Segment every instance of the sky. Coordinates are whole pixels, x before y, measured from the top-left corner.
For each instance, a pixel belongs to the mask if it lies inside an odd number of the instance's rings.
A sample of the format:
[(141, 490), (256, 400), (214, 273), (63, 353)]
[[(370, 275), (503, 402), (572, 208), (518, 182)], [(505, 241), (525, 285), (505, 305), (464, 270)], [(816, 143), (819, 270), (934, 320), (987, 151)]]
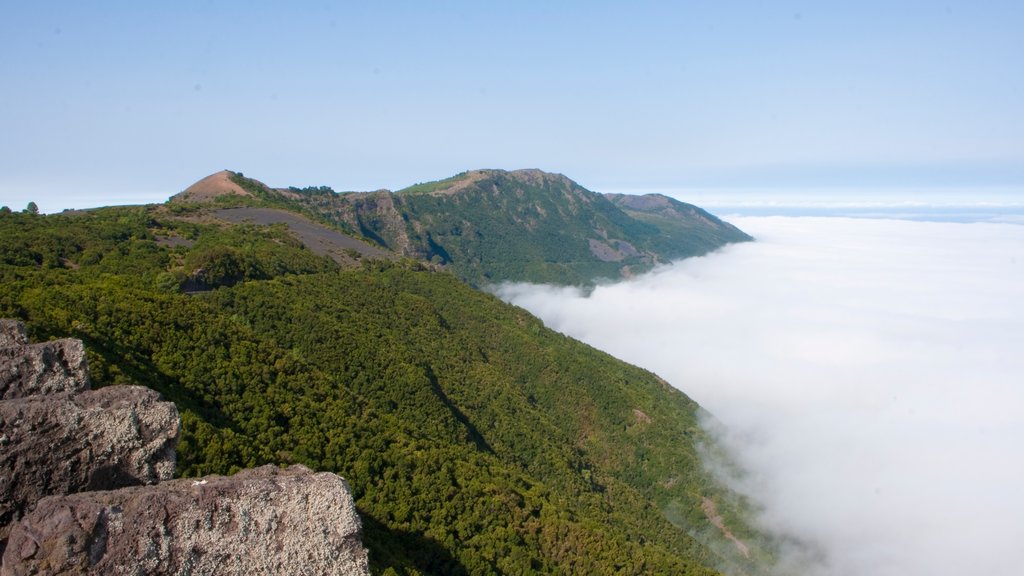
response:
[(1024, 226), (1009, 224), (776, 216), (733, 218), (733, 222), (758, 240), (729, 247), (705, 257), (688, 259), (630, 281), (599, 287), (587, 296), (572, 288), (506, 284), (497, 294), (533, 312), (554, 328), (659, 374), (699, 402), (715, 417), (707, 423), (747, 473), (731, 484), (764, 506), (761, 524), (775, 533), (797, 538), (810, 548), (788, 548), (784, 565), (807, 560), (816, 549), (825, 560), (796, 572), (806, 576), (1019, 575), (1018, 550), (1024, 538), (1024, 495), (1019, 488), (1024, 472), (1024, 385), (1024, 299)]
[(327, 185), (339, 190), (395, 189), (477, 168), (536, 168), (563, 173), (596, 191), (707, 187), (1017, 187), (1024, 187), (1024, 76), (1019, 69), (1024, 50), (1024, 4), (1015, 1), (881, 2), (713, 1), (667, 2), (412, 2), (60, 1), (6, 1), (0, 19), (0, 203), (17, 208), (34, 199), (45, 213), (71, 207), (161, 201), (206, 175), (227, 167), (275, 186)]

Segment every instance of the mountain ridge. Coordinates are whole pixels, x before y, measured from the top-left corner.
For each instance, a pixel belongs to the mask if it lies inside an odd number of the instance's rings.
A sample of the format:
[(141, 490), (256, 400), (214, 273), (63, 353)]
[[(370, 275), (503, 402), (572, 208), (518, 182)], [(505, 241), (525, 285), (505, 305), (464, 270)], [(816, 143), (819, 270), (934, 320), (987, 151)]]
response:
[[(400, 255), (445, 267), (474, 286), (511, 282), (537, 282), (561, 284), (592, 285), (599, 280), (626, 278), (673, 260), (704, 254), (730, 243), (751, 241), (752, 237), (700, 208), (663, 196), (630, 196), (593, 193), (564, 175), (533, 169), (512, 170), (484, 169), (464, 172), (442, 180), (411, 185), (396, 192), (386, 190), (338, 193), (326, 187), (276, 189), (233, 172), (229, 181), (265, 202), (302, 213), (373, 242)], [(234, 190), (225, 188), (225, 196)]]

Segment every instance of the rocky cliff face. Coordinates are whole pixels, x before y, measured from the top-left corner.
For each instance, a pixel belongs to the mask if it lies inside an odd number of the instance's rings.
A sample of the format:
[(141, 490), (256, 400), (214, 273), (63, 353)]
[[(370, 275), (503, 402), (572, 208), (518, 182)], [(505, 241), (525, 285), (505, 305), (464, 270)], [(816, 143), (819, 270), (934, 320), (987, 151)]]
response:
[(0, 319), (0, 487), (0, 576), (23, 574), (236, 574), (251, 573), (368, 575), (366, 552), (360, 540), (360, 524), (350, 492), (341, 477), (296, 466), (283, 470), (268, 466), (229, 477), (172, 480), (180, 424), (176, 407), (145, 387), (116, 386), (90, 391), (84, 349), (80, 341), (68, 339), (29, 345), (23, 324)]

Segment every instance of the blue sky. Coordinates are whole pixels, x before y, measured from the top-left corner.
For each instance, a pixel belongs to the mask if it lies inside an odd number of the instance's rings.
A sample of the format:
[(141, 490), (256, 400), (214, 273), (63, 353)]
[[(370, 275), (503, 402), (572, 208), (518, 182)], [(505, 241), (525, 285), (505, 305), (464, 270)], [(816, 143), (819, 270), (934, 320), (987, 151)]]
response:
[(338, 190), (396, 188), (478, 167), (537, 168), (561, 172), (596, 190), (708, 187), (875, 187), (1024, 186), (1024, 4), (1017, 2), (459, 2), (206, 2), (161, 3), (115, 2), (6, 2), (0, 20), (0, 203), (18, 208), (32, 198), (46, 211), (101, 204), (162, 200), (205, 175), (227, 167), (276, 185), (329, 185)]

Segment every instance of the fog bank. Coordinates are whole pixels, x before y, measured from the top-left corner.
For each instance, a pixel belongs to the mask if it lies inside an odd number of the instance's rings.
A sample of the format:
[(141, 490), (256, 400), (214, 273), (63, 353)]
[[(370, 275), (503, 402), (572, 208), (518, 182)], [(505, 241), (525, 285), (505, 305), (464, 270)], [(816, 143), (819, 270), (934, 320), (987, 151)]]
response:
[(759, 240), (668, 266), (628, 282), (596, 288), (588, 297), (576, 290), (532, 285), (506, 285), (498, 295), (535, 313), (551, 327), (660, 374), (710, 410), (724, 426), (720, 437), (751, 474), (738, 486), (765, 505), (764, 524), (822, 547), (828, 563), (815, 572), (834, 575), (1017, 574), (1016, 552), (1024, 538), (1024, 498), (1018, 485), (1024, 474), (1024, 268), (1024, 226), (855, 219), (769, 217), (731, 220)]

